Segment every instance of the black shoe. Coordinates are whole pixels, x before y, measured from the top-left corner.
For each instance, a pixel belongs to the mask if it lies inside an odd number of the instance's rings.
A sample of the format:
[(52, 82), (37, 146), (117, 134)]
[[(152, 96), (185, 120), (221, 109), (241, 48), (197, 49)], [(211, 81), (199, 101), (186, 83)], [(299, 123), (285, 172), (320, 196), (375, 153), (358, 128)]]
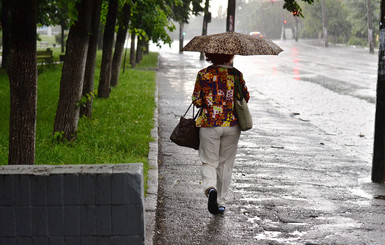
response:
[(215, 214), (214, 215), (219, 213), (218, 205), (217, 200), (217, 191), (213, 188), (211, 188), (208, 193), (208, 209), (211, 214)]

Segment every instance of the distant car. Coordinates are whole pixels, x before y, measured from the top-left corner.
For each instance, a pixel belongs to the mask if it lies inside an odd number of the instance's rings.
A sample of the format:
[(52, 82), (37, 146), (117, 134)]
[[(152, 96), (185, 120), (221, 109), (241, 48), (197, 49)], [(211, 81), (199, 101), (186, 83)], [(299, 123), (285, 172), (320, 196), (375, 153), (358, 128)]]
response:
[(259, 37), (263, 37), (263, 34), (259, 32), (250, 32), (251, 37), (252, 36)]

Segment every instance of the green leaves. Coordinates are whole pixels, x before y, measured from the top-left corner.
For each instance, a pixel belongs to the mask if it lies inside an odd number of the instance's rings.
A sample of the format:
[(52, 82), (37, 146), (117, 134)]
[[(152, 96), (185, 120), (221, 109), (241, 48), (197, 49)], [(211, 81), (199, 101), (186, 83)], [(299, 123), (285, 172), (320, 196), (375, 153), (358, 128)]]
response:
[[(288, 11), (292, 12), (294, 16), (299, 16), (303, 17), (302, 13), (302, 9), (299, 4), (298, 4), (296, 0), (284, 0), (285, 2), (283, 6), (283, 8), (288, 10)], [(315, 1), (313, 0), (303, 0), (301, 1), (305, 2), (309, 4), (311, 4)]]

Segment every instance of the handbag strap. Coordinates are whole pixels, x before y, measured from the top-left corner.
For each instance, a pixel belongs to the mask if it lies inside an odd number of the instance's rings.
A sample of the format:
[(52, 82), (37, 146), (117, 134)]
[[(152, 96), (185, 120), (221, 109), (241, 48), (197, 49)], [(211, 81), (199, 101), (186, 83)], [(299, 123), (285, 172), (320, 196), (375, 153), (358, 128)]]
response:
[(202, 109), (201, 108), (197, 111), (196, 115), (194, 111), (195, 105), (194, 107), (192, 102), (190, 105), (183, 116), (184, 118), (190, 109), (192, 105), (193, 107), (193, 115), (192, 113), (194, 120), (198, 117), (198, 116)]

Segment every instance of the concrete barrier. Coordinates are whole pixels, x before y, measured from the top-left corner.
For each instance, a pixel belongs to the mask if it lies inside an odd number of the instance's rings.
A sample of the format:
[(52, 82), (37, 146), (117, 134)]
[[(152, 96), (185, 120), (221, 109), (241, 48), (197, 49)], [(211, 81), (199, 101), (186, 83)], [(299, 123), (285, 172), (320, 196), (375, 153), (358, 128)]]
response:
[(0, 166), (0, 245), (7, 244), (37, 244), (41, 245), (50, 244), (61, 245), (67, 244), (98, 245), (111, 244), (115, 245), (144, 244), (145, 239), (143, 168), (142, 163), (132, 163), (128, 164), (86, 165), (24, 165)]

